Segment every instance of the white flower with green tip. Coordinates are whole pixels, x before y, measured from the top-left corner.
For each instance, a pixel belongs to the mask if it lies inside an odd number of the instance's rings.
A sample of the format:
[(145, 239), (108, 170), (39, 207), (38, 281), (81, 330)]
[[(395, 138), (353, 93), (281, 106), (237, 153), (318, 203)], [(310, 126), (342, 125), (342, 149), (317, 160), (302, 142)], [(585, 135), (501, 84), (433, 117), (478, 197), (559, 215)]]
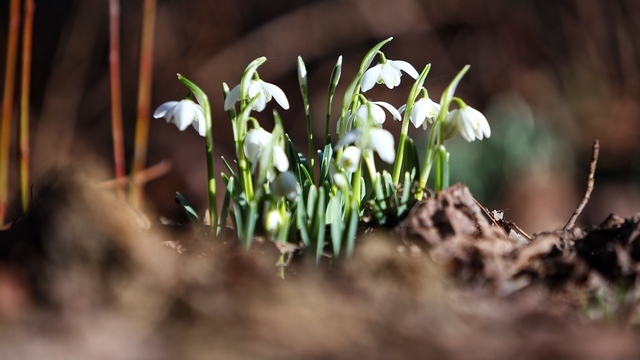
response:
[[(245, 155), (252, 165), (252, 170), (255, 171), (260, 160), (260, 156), (263, 154), (265, 149), (272, 143), (273, 135), (262, 128), (253, 128), (248, 131), (245, 137), (243, 147)], [(286, 172), (289, 168), (289, 159), (281, 146), (274, 146), (272, 150), (272, 159), (271, 163), (279, 172)], [(271, 168), (267, 173), (267, 180), (272, 181), (276, 175)]]
[(200, 105), (189, 99), (185, 99), (180, 101), (173, 101), (165, 102), (156, 109), (153, 115), (154, 118), (165, 118), (168, 123), (174, 123), (179, 130), (184, 131), (191, 124), (203, 138), (206, 134), (206, 126), (204, 113)]
[(357, 170), (360, 163), (361, 155), (361, 151), (358, 147), (354, 146), (349, 146), (344, 149), (340, 158), (338, 161), (338, 166), (348, 172), (353, 174)]
[[(259, 79), (252, 79), (247, 87), (247, 100), (251, 101), (255, 98), (251, 105), (252, 110), (260, 112), (264, 110), (268, 102), (273, 98), (285, 110), (289, 109), (289, 102), (284, 92), (277, 86)], [(240, 84), (239, 84), (229, 91), (224, 103), (224, 109), (227, 111), (233, 108), (235, 103), (240, 100)]]
[(290, 201), (296, 201), (301, 193), (301, 188), (294, 174), (288, 171), (279, 174), (270, 184), (270, 189), (273, 196), (277, 198), (282, 197), (286, 197)]
[(377, 125), (383, 124), (386, 120), (386, 114), (383, 109), (383, 108), (390, 112), (396, 120), (400, 120), (401, 116), (398, 110), (392, 105), (386, 102), (380, 101), (368, 101), (363, 104), (355, 111), (354, 116), (357, 123), (361, 126), (364, 124), (368, 124), (368, 119), (372, 119)]
[(450, 112), (447, 116), (445, 122), (445, 132), (453, 135), (457, 129), (466, 141), (471, 142), (477, 139), (482, 141), (484, 137), (489, 138), (491, 134), (491, 129), (485, 116), (479, 111), (461, 102), (461, 107)]
[(381, 84), (385, 84), (390, 90), (400, 84), (402, 75), (401, 71), (405, 72), (414, 79), (418, 78), (419, 74), (415, 68), (409, 63), (405, 61), (395, 60), (387, 60), (383, 58), (381, 62), (366, 71), (362, 78), (361, 87), (361, 91), (365, 92), (371, 89), (376, 83)]
[[(425, 130), (428, 124), (433, 123), (441, 109), (440, 105), (427, 97), (423, 97), (415, 102), (412, 109), (411, 113), (410, 118), (411, 123), (417, 128), (422, 125)], [(399, 112), (402, 113), (406, 110), (406, 104), (400, 107)]]
[(361, 150), (372, 150), (378, 153), (378, 154), (382, 160), (390, 164), (395, 161), (395, 151), (393, 135), (388, 131), (384, 129), (373, 127), (365, 129), (356, 129), (349, 132), (337, 142), (336, 147), (338, 147), (353, 143)]

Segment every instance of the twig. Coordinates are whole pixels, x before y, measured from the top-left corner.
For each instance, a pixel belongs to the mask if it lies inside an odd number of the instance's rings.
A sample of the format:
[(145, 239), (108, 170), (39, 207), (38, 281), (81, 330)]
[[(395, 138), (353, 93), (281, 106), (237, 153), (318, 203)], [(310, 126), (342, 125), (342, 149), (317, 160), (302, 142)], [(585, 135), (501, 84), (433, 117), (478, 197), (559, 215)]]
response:
[(2, 108), (2, 127), (0, 133), (0, 225), (3, 224), (7, 209), (8, 191), (8, 181), (11, 123), (14, 96), (15, 76), (15, 71), (17, 59), (18, 43), (20, 19), (20, 0), (11, 0), (10, 5), (10, 13), (8, 25), (8, 35), (5, 74), (4, 90)]
[(133, 184), (144, 184), (163, 176), (171, 170), (172, 166), (171, 162), (167, 160), (163, 160), (157, 164), (137, 172), (134, 176), (127, 176), (105, 181), (100, 183), (99, 186), (105, 188), (112, 188), (116, 187), (119, 188), (126, 185)]
[[(141, 171), (145, 166), (147, 153), (150, 110), (153, 55), (154, 32), (156, 11), (156, 0), (144, 0), (141, 42), (140, 62), (138, 90), (137, 120), (135, 133), (134, 148), (134, 157), (133, 161), (132, 174), (135, 178), (137, 172)], [(131, 205), (138, 209), (142, 203), (143, 194), (142, 185), (134, 183), (129, 194)]]
[(564, 225), (563, 230), (571, 230), (575, 225), (575, 223), (589, 200), (594, 186), (594, 177), (596, 169), (596, 166), (599, 154), (599, 140), (596, 139), (593, 145), (592, 155), (592, 159), (590, 164), (590, 168), (587, 186), (585, 193), (583, 198), (565, 226)]
[[(109, 54), (110, 76), (111, 100), (112, 124), (113, 150), (115, 173), (116, 179), (120, 179), (125, 177), (124, 141), (122, 119), (121, 80), (120, 53), (120, 7), (119, 0), (109, 0), (110, 28), (110, 47)], [(117, 188), (118, 196), (124, 199), (124, 192), (122, 188)]]
[(22, 209), (25, 213), (29, 204), (30, 191), (29, 182), (30, 155), (29, 142), (30, 94), (30, 79), (32, 51), (33, 17), (35, 6), (34, 0), (25, 0), (23, 32), (22, 53), (21, 86), (20, 111), (20, 133), (19, 137), (20, 159), (20, 185)]

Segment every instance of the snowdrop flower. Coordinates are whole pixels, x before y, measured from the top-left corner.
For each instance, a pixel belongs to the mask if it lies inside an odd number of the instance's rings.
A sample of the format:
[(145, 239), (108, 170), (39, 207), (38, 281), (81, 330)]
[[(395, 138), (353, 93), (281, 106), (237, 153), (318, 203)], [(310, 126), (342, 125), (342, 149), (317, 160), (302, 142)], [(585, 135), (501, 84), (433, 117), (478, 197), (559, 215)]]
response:
[(388, 131), (384, 129), (373, 127), (364, 130), (360, 129), (356, 129), (349, 132), (335, 144), (337, 148), (353, 142), (360, 150), (372, 150), (376, 151), (382, 160), (390, 164), (395, 161), (395, 152), (393, 135)]
[(401, 71), (405, 72), (414, 79), (418, 78), (419, 74), (415, 68), (409, 63), (405, 61), (393, 60), (386, 60), (382, 55), (382, 61), (375, 66), (367, 70), (362, 77), (361, 87), (361, 91), (365, 92), (369, 90), (377, 83), (386, 85), (390, 89), (391, 89), (399, 85), (401, 81)]
[(273, 209), (275, 210), (268, 211), (266, 215), (265, 216), (265, 221), (264, 225), (266, 230), (271, 233), (275, 233), (280, 227), (284, 222), (282, 217), (280, 213), (277, 209)]
[(280, 173), (270, 185), (271, 194), (275, 197), (285, 197), (291, 201), (296, 201), (301, 193), (301, 189), (299, 184), (296, 179), (295, 175), (288, 171)]
[[(246, 97), (247, 95), (249, 100), (256, 98), (251, 105), (251, 109), (260, 112), (265, 109), (267, 102), (274, 98), (279, 105), (286, 110), (289, 109), (289, 102), (284, 92), (277, 86), (273, 84), (265, 82), (260, 79), (251, 79), (247, 89)], [(227, 111), (233, 108), (235, 103), (240, 100), (240, 84), (239, 84), (230, 90), (224, 103), (224, 109)]]
[[(252, 165), (252, 170), (255, 171), (259, 162), (261, 154), (263, 154), (265, 149), (272, 143), (273, 135), (267, 131), (261, 128), (253, 128), (248, 131), (244, 140), (243, 149), (246, 157)], [(282, 147), (278, 146), (274, 146), (272, 150), (272, 158), (271, 165), (281, 172), (286, 172), (289, 168), (289, 163), (288, 158)], [(275, 178), (275, 174), (272, 169), (269, 169), (267, 175), (268, 180), (271, 181)]]
[(354, 116), (358, 124), (368, 124), (368, 120), (369, 118), (373, 119), (376, 125), (380, 125), (384, 123), (386, 119), (386, 115), (383, 109), (384, 108), (390, 112), (395, 119), (400, 120), (401, 116), (398, 110), (392, 105), (386, 102), (380, 101), (368, 101), (363, 104), (355, 111)]
[(354, 146), (349, 146), (344, 149), (341, 157), (338, 162), (338, 165), (346, 171), (350, 173), (354, 173), (357, 170), (360, 163), (361, 151), (358, 147)]
[(381, 159), (387, 163), (392, 164), (395, 160), (395, 156), (394, 139), (392, 134), (388, 131), (384, 129), (375, 128), (371, 128), (369, 131), (368, 148), (369, 148), (377, 152)]
[(331, 163), (329, 169), (330, 176), (331, 176), (335, 185), (343, 189), (348, 187), (349, 183), (346, 176), (339, 170), (337, 168), (333, 163)]
[[(441, 109), (440, 105), (427, 97), (423, 97), (415, 102), (410, 115), (410, 120), (416, 129), (422, 125), (425, 130), (428, 123), (432, 123), (437, 116)], [(406, 110), (406, 104), (400, 107), (399, 112), (402, 113)]]
[(485, 116), (479, 111), (463, 103), (461, 107), (450, 112), (445, 119), (445, 132), (452, 136), (456, 130), (459, 131), (462, 137), (470, 143), (476, 139), (481, 140), (485, 137), (489, 138), (491, 134), (491, 130)]
[(165, 102), (156, 109), (153, 115), (156, 119), (164, 117), (168, 123), (174, 123), (179, 130), (184, 131), (191, 124), (203, 138), (206, 134), (206, 126), (204, 113), (200, 105), (189, 99), (185, 99), (180, 101), (173, 101)]

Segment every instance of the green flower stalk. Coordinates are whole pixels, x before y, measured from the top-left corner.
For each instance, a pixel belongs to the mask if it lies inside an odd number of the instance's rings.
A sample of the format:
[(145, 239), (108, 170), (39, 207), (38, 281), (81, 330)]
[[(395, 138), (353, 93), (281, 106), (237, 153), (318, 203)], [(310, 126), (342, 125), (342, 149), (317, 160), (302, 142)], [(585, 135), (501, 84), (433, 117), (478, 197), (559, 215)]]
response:
[(440, 101), (441, 109), (435, 121), (430, 134), (421, 174), (419, 179), (418, 186), (416, 193), (416, 199), (420, 200), (423, 196), (427, 181), (435, 159), (435, 153), (441, 144), (442, 146), (443, 136), (442, 138), (443, 127), (449, 107), (458, 84), (462, 78), (470, 68), (470, 65), (466, 65), (454, 78), (452, 81), (442, 93)]
[(422, 88), (431, 67), (431, 64), (427, 64), (413, 86), (408, 97), (404, 113), (399, 141), (392, 176), (394, 184), (398, 184), (403, 163), (404, 152), (411, 116), (413, 112), (414, 104)]
[(324, 134), (325, 145), (330, 142), (330, 134), (329, 129), (331, 120), (332, 106), (334, 95), (339, 81), (341, 76), (342, 68), (342, 56), (339, 57), (332, 71), (328, 93), (327, 106), (325, 128), (325, 136)]
[(302, 95), (303, 103), (307, 125), (307, 133), (309, 157), (308, 156), (309, 170), (312, 179), (315, 179), (315, 172), (314, 168), (315, 160), (315, 152), (313, 144), (313, 129), (311, 123), (310, 107), (309, 100), (308, 77), (307, 70), (302, 57), (298, 56), (297, 61), (298, 77), (300, 89)]

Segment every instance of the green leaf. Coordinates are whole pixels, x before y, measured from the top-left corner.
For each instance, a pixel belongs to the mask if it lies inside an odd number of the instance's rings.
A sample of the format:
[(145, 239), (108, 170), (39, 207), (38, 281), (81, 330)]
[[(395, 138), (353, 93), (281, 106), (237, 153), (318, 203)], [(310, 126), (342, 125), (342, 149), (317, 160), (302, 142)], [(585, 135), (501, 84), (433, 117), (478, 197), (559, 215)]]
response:
[(470, 68), (470, 65), (465, 65), (455, 77), (443, 92), (441, 96), (440, 102), (441, 108), (437, 121), (443, 121), (445, 117), (449, 110), (450, 103), (455, 93), (457, 86), (462, 78)]
[(353, 253), (359, 221), (359, 215), (358, 204), (352, 203), (349, 211), (349, 215), (348, 226), (346, 236), (347, 250), (346, 248), (347, 257), (350, 257)]
[(237, 177), (236, 173), (233, 170), (230, 165), (227, 161), (224, 156), (221, 156), (223, 163), (231, 175), (233, 177)]
[(309, 192), (307, 196), (306, 207), (306, 213), (308, 217), (309, 218), (313, 219), (314, 215), (314, 210), (316, 207), (316, 202), (318, 198), (318, 189), (315, 185), (311, 185), (309, 189)]
[(335, 258), (339, 257), (341, 247), (342, 243), (342, 237), (344, 229), (344, 225), (342, 221), (342, 216), (344, 209), (342, 205), (343, 200), (343, 196), (341, 192), (338, 192), (336, 195), (330, 196), (330, 198), (326, 213), (330, 220), (330, 224), (333, 250)]
[(196, 212), (187, 200), (180, 192), (176, 192), (176, 198), (179, 203), (183, 208), (191, 224), (195, 226), (200, 226), (201, 224), (198, 216)]
[(297, 201), (295, 211), (297, 226), (300, 232), (300, 235), (305, 246), (310, 247), (311, 245), (311, 241), (307, 227), (308, 227), (308, 218), (305, 212), (305, 205), (302, 197), (299, 197)]
[(317, 208), (315, 214), (314, 219), (315, 225), (314, 230), (316, 242), (316, 264), (318, 263), (321, 257), (324, 247), (325, 234), (326, 230), (325, 217), (326, 212), (325, 203), (325, 192), (324, 188), (320, 188), (318, 194)]
[(320, 158), (320, 162), (321, 166), (320, 171), (320, 176), (319, 180), (321, 184), (326, 181), (330, 181), (329, 177), (329, 172), (331, 159), (333, 155), (333, 149), (330, 143), (325, 146), (322, 152), (318, 151)]

